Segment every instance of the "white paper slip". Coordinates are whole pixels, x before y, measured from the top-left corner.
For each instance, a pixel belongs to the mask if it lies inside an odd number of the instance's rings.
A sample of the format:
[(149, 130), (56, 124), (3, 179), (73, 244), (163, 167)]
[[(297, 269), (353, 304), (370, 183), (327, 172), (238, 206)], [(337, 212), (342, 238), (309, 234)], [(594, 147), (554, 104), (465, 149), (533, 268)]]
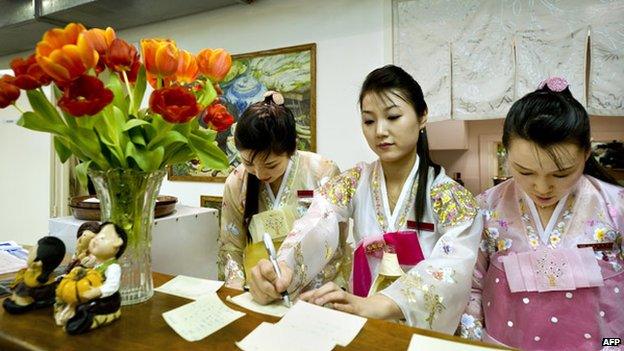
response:
[(411, 339), (408, 347), (408, 351), (454, 351), (458, 350), (467, 351), (485, 351), (504, 350), (495, 347), (491, 348), (452, 341), (437, 338), (414, 334)]
[(162, 315), (168, 325), (187, 341), (197, 341), (202, 339), (222, 328), (246, 314), (232, 309), (231, 309), (224, 304), (219, 298), (215, 292), (200, 299), (164, 313)]
[(284, 316), (277, 324), (291, 327), (296, 329), (303, 330), (319, 339), (331, 339), (338, 345), (346, 347), (358, 334), (366, 322), (366, 318), (361, 317), (315, 305), (299, 300)]
[(180, 275), (153, 290), (168, 294), (195, 300), (211, 294), (217, 291), (225, 283), (223, 282), (191, 277)]
[(26, 261), (20, 259), (5, 251), (0, 250), (0, 274), (13, 273), (18, 271), (23, 268), (26, 268), (27, 264)]
[(267, 305), (263, 305), (259, 304), (253, 300), (251, 293), (246, 292), (233, 297), (228, 296), (226, 300), (234, 303), (246, 309), (259, 313), (273, 316), (278, 317), (282, 317), (290, 309), (285, 306), (282, 300), (279, 300), (271, 304)]
[(290, 351), (294, 350), (303, 351), (330, 351), (335, 347), (335, 343), (328, 339), (318, 338), (308, 333), (304, 330), (300, 330), (269, 323), (263, 322), (242, 340), (235, 343), (242, 351)]

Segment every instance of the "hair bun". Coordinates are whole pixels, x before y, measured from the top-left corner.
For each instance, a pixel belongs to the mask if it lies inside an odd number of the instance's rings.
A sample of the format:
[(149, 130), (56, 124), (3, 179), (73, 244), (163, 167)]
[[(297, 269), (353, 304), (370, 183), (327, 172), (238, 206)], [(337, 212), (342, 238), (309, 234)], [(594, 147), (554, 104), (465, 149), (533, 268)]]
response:
[(284, 99), (283, 95), (278, 92), (274, 91), (268, 91), (264, 93), (264, 103), (268, 103), (272, 102), (280, 106), (284, 104)]
[(569, 82), (565, 79), (566, 78), (553, 76), (548, 78), (544, 80), (539, 84), (538, 89), (543, 89), (544, 87), (548, 87), (548, 89), (554, 92), (561, 92), (565, 90), (565, 89), (569, 87)]

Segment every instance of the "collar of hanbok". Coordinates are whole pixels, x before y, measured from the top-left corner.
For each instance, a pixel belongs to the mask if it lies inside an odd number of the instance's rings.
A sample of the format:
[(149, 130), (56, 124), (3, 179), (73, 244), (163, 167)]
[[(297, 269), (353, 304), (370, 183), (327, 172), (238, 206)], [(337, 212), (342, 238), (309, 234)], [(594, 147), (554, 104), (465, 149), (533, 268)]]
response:
[(278, 209), (286, 204), (287, 200), (291, 193), (296, 174), (299, 166), (299, 154), (296, 150), (295, 153), (290, 157), (277, 194), (274, 194), (269, 183), (264, 182), (264, 192), (262, 192), (263, 199), (267, 205), (267, 208), (272, 209)]

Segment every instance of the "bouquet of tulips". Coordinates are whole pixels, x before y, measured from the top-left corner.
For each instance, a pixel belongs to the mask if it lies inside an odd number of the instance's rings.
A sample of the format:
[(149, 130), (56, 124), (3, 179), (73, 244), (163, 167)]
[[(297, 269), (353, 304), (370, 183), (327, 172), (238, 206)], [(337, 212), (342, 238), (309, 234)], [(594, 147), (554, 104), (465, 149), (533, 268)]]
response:
[[(55, 150), (63, 163), (73, 154), (82, 161), (77, 168), (78, 179), (86, 184), (86, 170), (91, 169), (104, 171), (114, 168), (125, 168), (148, 172), (163, 168), (167, 165), (199, 159), (203, 166), (221, 170), (228, 166), (227, 158), (215, 142), (217, 132), (227, 129), (234, 122), (233, 118), (218, 101), (219, 90), (218, 83), (227, 75), (232, 63), (231, 56), (222, 49), (203, 49), (196, 55), (178, 48), (174, 41), (166, 39), (143, 39), (140, 44), (141, 55), (133, 45), (117, 37), (113, 28), (87, 30), (82, 24), (71, 23), (64, 28), (57, 28), (47, 31), (31, 56), (15, 59), (10, 63), (15, 76), (5, 75), (0, 78), (0, 108), (14, 105), (22, 113), (17, 125), (33, 130), (51, 133)], [(25, 89), (32, 111), (24, 112), (16, 103), (21, 91)], [(140, 108), (148, 82), (154, 89), (149, 98), (149, 108)], [(41, 87), (52, 84), (50, 100)]]

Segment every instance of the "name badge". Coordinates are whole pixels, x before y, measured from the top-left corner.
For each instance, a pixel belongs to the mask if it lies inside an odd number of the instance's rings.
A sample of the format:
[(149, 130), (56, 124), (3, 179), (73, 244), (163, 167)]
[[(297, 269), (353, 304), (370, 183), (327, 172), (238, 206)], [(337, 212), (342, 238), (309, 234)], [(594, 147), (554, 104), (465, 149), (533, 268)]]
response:
[(297, 194), (298, 198), (313, 198), (314, 195), (314, 191), (312, 190), (297, 190)]
[(608, 251), (613, 250), (613, 248), (614, 242), (606, 242), (604, 243), (598, 243), (578, 244), (577, 247), (579, 248), (591, 247), (594, 251)]
[(413, 230), (420, 230), (425, 231), (434, 232), (435, 227), (433, 223), (422, 222), (418, 222), (409, 220), (407, 222), (407, 228)]

